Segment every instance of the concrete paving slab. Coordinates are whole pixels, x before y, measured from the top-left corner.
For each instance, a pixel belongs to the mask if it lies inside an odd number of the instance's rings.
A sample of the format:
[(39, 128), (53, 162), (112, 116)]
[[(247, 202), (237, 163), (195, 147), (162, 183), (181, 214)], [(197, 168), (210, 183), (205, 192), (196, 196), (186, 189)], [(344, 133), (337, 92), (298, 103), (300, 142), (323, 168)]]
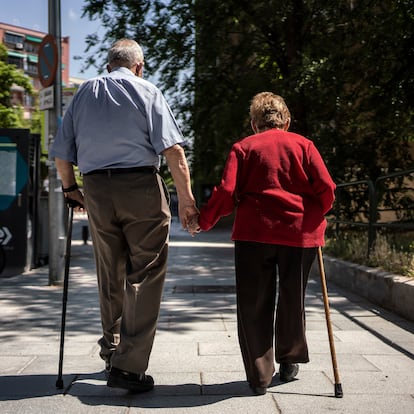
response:
[(10, 373), (20, 373), (38, 357), (36, 356), (24, 356), (20, 357), (16, 356), (0, 356), (0, 375), (6, 375)]
[(56, 395), (57, 396), (52, 396), (33, 398), (22, 400), (4, 401), (0, 401), (0, 413), (5, 414), (27, 413), (34, 414), (88, 414), (92, 413), (113, 414), (126, 414), (126, 406), (117, 406), (105, 405), (100, 398), (90, 400), (87, 404), (75, 397)]
[(208, 342), (209, 340), (213, 339), (217, 341), (224, 341), (237, 335), (234, 332), (222, 331), (196, 332), (192, 330), (188, 331), (180, 331), (180, 332), (169, 330), (164, 330), (160, 329), (162, 330), (157, 331), (156, 338), (157, 341), (172, 342), (200, 342), (204, 341)]
[(408, 356), (413, 357), (414, 355), (414, 341), (412, 340), (404, 340), (402, 341), (400, 340), (397, 342), (399, 349), (400, 352), (404, 352), (405, 355), (410, 355)]
[(336, 340), (335, 343), (335, 349), (337, 354), (343, 354), (341, 353), (350, 354), (362, 354), (367, 353), (372, 354), (391, 355), (396, 354), (399, 352), (391, 346), (386, 343), (379, 341), (369, 341), (365, 342), (356, 340), (352, 342), (347, 342)]
[(343, 398), (339, 399), (331, 396), (323, 396), (301, 395), (299, 399), (297, 394), (279, 394), (275, 396), (279, 412), (285, 414), (304, 414), (327, 413), (354, 414), (376, 414), (380, 413), (385, 414), (391, 413), (406, 414), (412, 414), (414, 407), (414, 401), (407, 396), (393, 397), (389, 397), (385, 395), (376, 395), (374, 400), (372, 396), (362, 395), (350, 395), (345, 393)]
[(202, 389), (203, 395), (221, 395), (244, 396), (252, 396), (254, 394), (248, 385), (244, 371), (222, 371), (224, 372), (204, 373), (202, 375), (202, 382), (203, 384)]
[(348, 331), (335, 331), (335, 336), (342, 342), (346, 342), (353, 343), (357, 342), (361, 343), (362, 342), (366, 344), (371, 342), (374, 343), (378, 341), (378, 338), (377, 338), (369, 332), (356, 330), (358, 331), (350, 330), (346, 330)]
[[(126, 391), (107, 388), (97, 342), (101, 336), (96, 281), (91, 245), (84, 246), (74, 239), (63, 367), (65, 390), (56, 390), (62, 293), (61, 287), (48, 287), (48, 268), (40, 268), (10, 279), (0, 279), (0, 413), (101, 413), (157, 413), (221, 413), (278, 414), (329, 413), (333, 411), (341, 413), (411, 414), (414, 410), (414, 324), (330, 283), (328, 287), (331, 307), (331, 314), (340, 379), (344, 389), (344, 399), (334, 398), (333, 372), (319, 280), (311, 279), (306, 297), (307, 335), (311, 360), (309, 364), (301, 364), (297, 380), (286, 384), (280, 383), (277, 372), (266, 396), (254, 396), (246, 383), (237, 335), (235, 294), (223, 293), (234, 284), (233, 247), (227, 231), (203, 233), (192, 239), (188, 234), (173, 227), (169, 266), (158, 326), (148, 372), (155, 377), (155, 391), (140, 395), (130, 395)], [(176, 293), (190, 289), (192, 293)]]
[[(365, 372), (378, 371), (378, 368), (362, 355), (349, 353), (351, 354), (336, 354), (337, 365), (340, 373), (347, 371)], [(332, 363), (330, 353), (324, 354), (310, 354), (310, 362), (306, 364), (300, 364), (301, 370), (318, 370), (322, 369), (330, 373), (330, 376), (332, 376)]]
[[(19, 341), (13, 344), (11, 343), (3, 345), (1, 353), (4, 355), (16, 356), (21, 355), (58, 355), (60, 342), (56, 340), (53, 342), (41, 343), (36, 344), (31, 341)], [(80, 355), (91, 354), (94, 350), (97, 341), (90, 343), (82, 340), (82, 346), (78, 343), (68, 341), (65, 345), (65, 355), (79, 356)]]
[(132, 414), (151, 414), (155, 413), (160, 414), (218, 414), (251, 414), (253, 413), (262, 414), (275, 412), (276, 406), (270, 395), (266, 395), (259, 398), (255, 396), (245, 396), (237, 397), (226, 395), (204, 395), (200, 396), (159, 397), (145, 398), (134, 401), (128, 412)]
[[(217, 332), (222, 331), (226, 331), (225, 325), (221, 319), (214, 321), (186, 321), (184, 322), (174, 321), (174, 323), (169, 322), (169, 327), (173, 330), (186, 330), (184, 331), (195, 329), (202, 332), (210, 331)], [(160, 325), (162, 328), (162, 323)]]
[(179, 355), (192, 356), (196, 357), (199, 353), (199, 347), (197, 342), (161, 342), (157, 336), (154, 342), (153, 346), (152, 355), (156, 354), (158, 358), (158, 356), (166, 356), (170, 358), (173, 358)]
[[(19, 375), (8, 375), (0, 376), (0, 402), (7, 400), (29, 399), (39, 397), (53, 396), (59, 393), (56, 389), (56, 383), (57, 375), (45, 374), (46, 375), (38, 374), (31, 374), (25, 375), (24, 373)], [(75, 376), (65, 375), (63, 378), (65, 384), (70, 384), (73, 380)]]
[(237, 342), (232, 343), (199, 343), (199, 355), (203, 356), (214, 355), (240, 355), (240, 348)]
[(387, 393), (391, 395), (411, 395), (414, 393), (413, 380), (412, 372), (406, 371), (407, 370), (397, 372), (395, 371), (386, 371), (358, 372), (346, 371), (344, 370), (341, 374), (341, 380), (344, 385), (346, 384), (346, 392), (352, 394), (362, 394), (383, 395)]
[(364, 327), (359, 325), (355, 325), (355, 323), (348, 318), (344, 317), (339, 317), (332, 320), (332, 326), (334, 330), (344, 330), (344, 331), (348, 330), (352, 330), (356, 331), (357, 330), (364, 331)]
[(66, 396), (68, 394), (72, 396), (81, 397), (98, 397), (115, 399), (118, 397), (124, 398), (128, 393), (127, 391), (120, 389), (107, 387), (105, 374), (102, 372), (96, 372), (98, 373), (93, 373), (78, 375), (75, 377), (70, 386), (66, 388), (65, 392)]
[(306, 331), (318, 331), (320, 332), (325, 330), (326, 332), (326, 321), (321, 319), (319, 320), (307, 320), (306, 323)]
[[(403, 372), (405, 371), (412, 372), (411, 359), (404, 355), (399, 354), (393, 355), (371, 355), (364, 355), (365, 358), (372, 364), (378, 368), (378, 370), (385, 372)], [(414, 387), (413, 389), (413, 395), (414, 393)]]
[(290, 394), (301, 395), (326, 396), (327, 397), (334, 395), (334, 386), (330, 375), (322, 370), (314, 371), (305, 371), (300, 369), (296, 379), (287, 383), (283, 383), (280, 381), (278, 373), (275, 376), (268, 392), (276, 398), (280, 395)]
[[(104, 362), (97, 356), (86, 355), (79, 357), (80, 356), (73, 357), (65, 354), (63, 361), (63, 374), (73, 376), (84, 373), (94, 373), (103, 371), (104, 367)], [(21, 373), (25, 375), (34, 375), (38, 374), (45, 375), (57, 375), (58, 371), (59, 358), (58, 354), (53, 354), (48, 356), (39, 356), (32, 359), (24, 368)]]

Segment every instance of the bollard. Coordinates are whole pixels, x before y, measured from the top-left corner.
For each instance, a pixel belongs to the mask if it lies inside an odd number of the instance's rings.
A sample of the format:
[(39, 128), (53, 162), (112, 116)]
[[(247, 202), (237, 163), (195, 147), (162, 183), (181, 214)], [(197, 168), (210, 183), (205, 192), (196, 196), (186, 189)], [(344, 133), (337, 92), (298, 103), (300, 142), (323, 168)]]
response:
[(88, 227), (89, 226), (86, 225), (82, 226), (82, 239), (85, 245), (88, 244), (89, 232)]

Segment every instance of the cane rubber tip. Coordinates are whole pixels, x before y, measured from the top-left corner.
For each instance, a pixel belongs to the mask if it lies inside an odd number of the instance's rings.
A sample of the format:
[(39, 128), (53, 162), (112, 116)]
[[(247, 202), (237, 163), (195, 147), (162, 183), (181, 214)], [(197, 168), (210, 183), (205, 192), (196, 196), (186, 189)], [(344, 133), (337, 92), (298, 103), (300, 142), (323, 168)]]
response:
[(335, 397), (338, 398), (342, 398), (343, 396), (343, 392), (341, 383), (337, 383), (336, 385), (335, 383)]
[(57, 379), (56, 384), (56, 388), (59, 389), (63, 389), (64, 384), (63, 383), (63, 379)]

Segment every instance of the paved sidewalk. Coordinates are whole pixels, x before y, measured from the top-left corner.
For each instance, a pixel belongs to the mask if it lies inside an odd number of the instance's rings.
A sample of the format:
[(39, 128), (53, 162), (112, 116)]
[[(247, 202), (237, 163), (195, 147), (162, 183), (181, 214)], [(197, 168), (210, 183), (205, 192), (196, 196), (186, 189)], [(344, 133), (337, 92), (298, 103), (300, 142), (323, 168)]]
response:
[(63, 370), (65, 389), (56, 390), (59, 349), (62, 288), (48, 286), (48, 268), (43, 267), (19, 276), (0, 279), (0, 413), (120, 413), (124, 414), (165, 413), (241, 413), (256, 414), (387, 413), (414, 414), (414, 324), (370, 304), (364, 300), (332, 285), (328, 285), (331, 307), (331, 313), (339, 371), (345, 398), (334, 398), (333, 374), (321, 292), (318, 280), (311, 278), (307, 295), (307, 326), (311, 363), (301, 365), (297, 380), (283, 385), (276, 376), (266, 396), (253, 396), (246, 383), (237, 338), (235, 294), (234, 287), (233, 247), (227, 231), (219, 230), (201, 234), (193, 239), (174, 223), (171, 238), (169, 266), (158, 329), (148, 371), (156, 381), (155, 391), (139, 395), (131, 395), (123, 391), (107, 388), (96, 342), (100, 335), (99, 307), (91, 243), (85, 246), (81, 240), (81, 226), (88, 223), (80, 216), (75, 216)]

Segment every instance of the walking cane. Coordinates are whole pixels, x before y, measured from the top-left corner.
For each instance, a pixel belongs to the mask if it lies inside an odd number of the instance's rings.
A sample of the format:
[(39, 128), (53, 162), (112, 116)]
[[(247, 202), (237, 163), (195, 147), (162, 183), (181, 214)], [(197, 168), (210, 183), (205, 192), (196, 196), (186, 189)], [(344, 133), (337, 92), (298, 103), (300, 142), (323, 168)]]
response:
[(335, 349), (332, 329), (330, 317), (329, 303), (328, 296), (326, 280), (322, 253), (322, 249), (320, 246), (318, 249), (318, 258), (320, 274), (325, 312), (329, 341), (333, 370), (335, 383), (334, 387), (335, 397), (342, 398), (343, 396), (342, 386), (340, 382)]
[(56, 388), (63, 389), (63, 381), (62, 374), (63, 364), (64, 342), (65, 331), (66, 315), (66, 308), (68, 295), (69, 273), (70, 264), (71, 246), (72, 231), (73, 221), (73, 208), (81, 205), (73, 200), (68, 199), (66, 200), (69, 210), (67, 229), (66, 245), (65, 254), (64, 281), (63, 287), (62, 310), (61, 324), (60, 341), (59, 366), (58, 367), (58, 377), (56, 381)]

